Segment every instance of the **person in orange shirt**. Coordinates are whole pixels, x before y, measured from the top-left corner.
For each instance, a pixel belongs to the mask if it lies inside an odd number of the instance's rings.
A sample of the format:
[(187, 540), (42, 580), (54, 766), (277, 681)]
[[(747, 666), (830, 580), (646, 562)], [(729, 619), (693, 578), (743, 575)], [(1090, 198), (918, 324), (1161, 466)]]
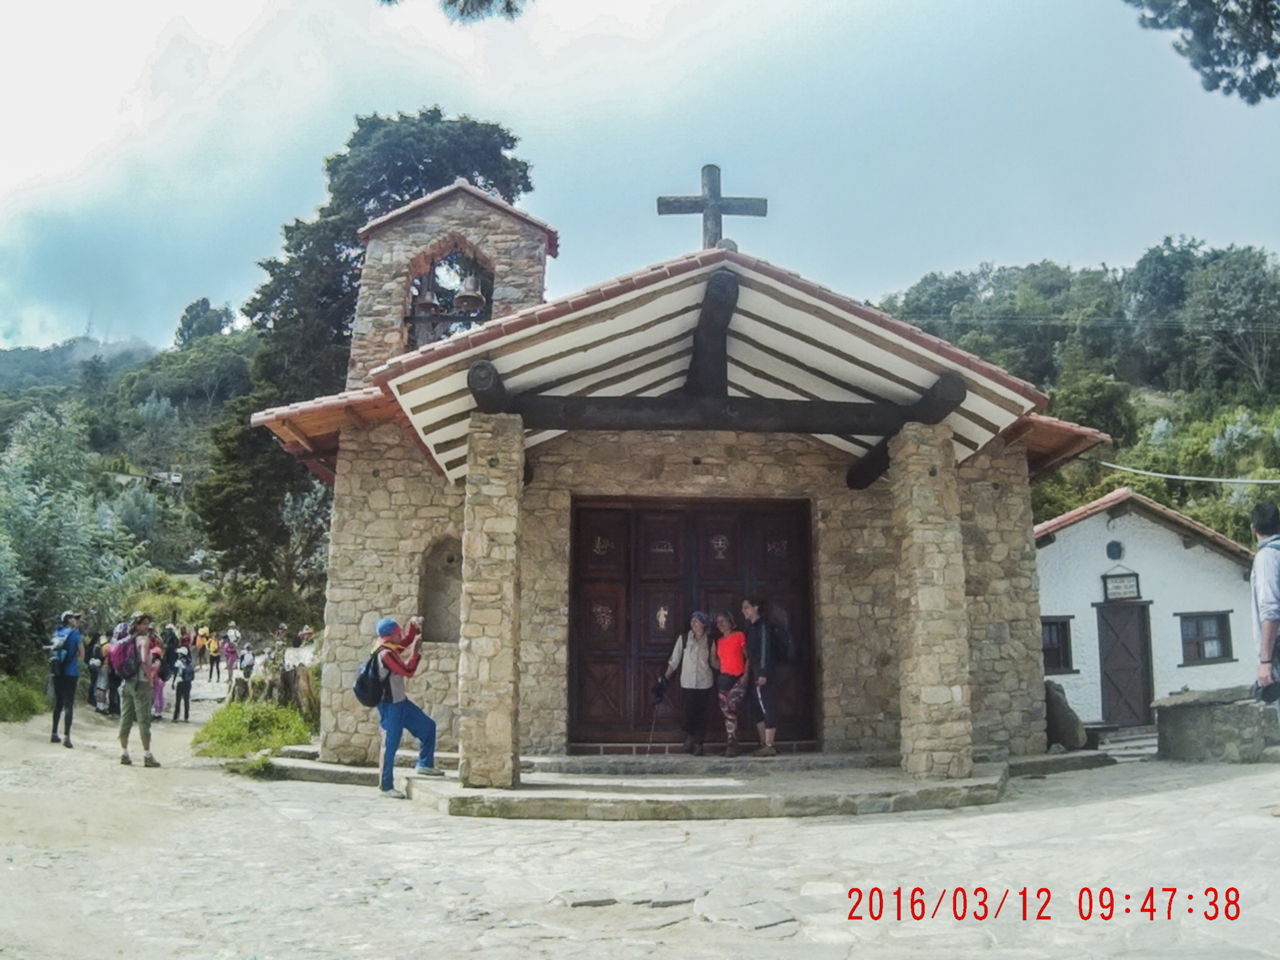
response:
[(715, 647), (720, 673), (717, 680), (718, 702), (724, 719), (727, 741), (725, 757), (736, 757), (742, 753), (737, 737), (739, 715), (746, 695), (748, 678), (745, 634), (737, 629), (732, 616), (728, 611), (716, 614), (716, 623), (719, 634)]

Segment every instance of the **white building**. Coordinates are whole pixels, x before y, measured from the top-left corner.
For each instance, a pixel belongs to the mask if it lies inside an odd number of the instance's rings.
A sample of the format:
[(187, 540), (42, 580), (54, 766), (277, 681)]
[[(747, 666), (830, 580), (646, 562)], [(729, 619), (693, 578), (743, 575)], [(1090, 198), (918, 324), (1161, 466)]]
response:
[(1251, 683), (1257, 648), (1251, 630), (1249, 574), (1253, 551), (1207, 527), (1128, 488), (1123, 488), (1035, 527), (1045, 674), (1063, 686), (1070, 704), (1085, 723), (1150, 724), (1152, 701), (1183, 689), (1204, 690)]

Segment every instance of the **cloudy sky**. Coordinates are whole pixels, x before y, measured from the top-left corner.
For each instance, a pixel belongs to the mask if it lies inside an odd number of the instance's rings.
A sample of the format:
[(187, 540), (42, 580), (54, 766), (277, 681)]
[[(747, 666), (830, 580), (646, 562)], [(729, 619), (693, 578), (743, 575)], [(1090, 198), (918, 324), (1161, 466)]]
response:
[(725, 230), (743, 249), (856, 297), (875, 300), (933, 271), (1049, 258), (1073, 265), (1127, 265), (1167, 233), (1280, 250), (1280, 102), (1253, 107), (1205, 91), (1164, 34), (1142, 30), (1122, 0), (667, 0), (534, 0), (519, 21), (463, 26), (448, 22), (434, 0), (408, 0), (388, 9), (371, 0), (68, 0), (57, 4), (22, 3), (8, 13), (0, 47), (0, 74), (6, 147), (0, 154), (0, 346), (44, 345), (78, 334), (167, 344), (184, 305), (202, 296), (238, 309), (262, 278), (256, 262), (278, 251), (282, 223), (311, 216), (324, 197), (322, 158), (342, 148), (357, 115), (440, 108), (504, 124), (522, 139), (516, 153), (532, 163), (535, 190), (520, 203), (561, 231), (561, 257), (550, 267), (548, 295), (560, 295), (699, 246), (698, 218), (656, 218), (656, 195), (696, 192), (702, 163), (720, 163), (727, 193), (769, 198), (769, 218), (729, 220)]

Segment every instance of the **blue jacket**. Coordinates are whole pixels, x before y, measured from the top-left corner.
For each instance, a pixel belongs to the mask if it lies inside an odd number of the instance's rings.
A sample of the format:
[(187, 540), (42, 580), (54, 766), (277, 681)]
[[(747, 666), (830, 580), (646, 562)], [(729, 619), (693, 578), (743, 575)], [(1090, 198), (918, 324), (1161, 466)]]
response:
[(54, 634), (63, 638), (63, 644), (61, 650), (62, 655), (63, 671), (62, 675), (68, 677), (78, 677), (80, 673), (79, 662), (80, 664), (79, 649), (81, 642), (81, 634), (77, 628), (62, 626)]

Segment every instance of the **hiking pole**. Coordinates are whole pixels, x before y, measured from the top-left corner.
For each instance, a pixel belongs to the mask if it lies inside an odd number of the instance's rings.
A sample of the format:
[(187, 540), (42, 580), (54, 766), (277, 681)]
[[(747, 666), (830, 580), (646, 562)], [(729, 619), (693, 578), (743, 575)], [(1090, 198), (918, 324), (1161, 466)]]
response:
[(653, 704), (651, 724), (646, 753), (646, 755), (652, 755), (652, 743), (656, 726), (657, 712), (658, 706), (663, 702), (667, 680), (665, 676), (660, 676), (652, 689), (654, 699)]

